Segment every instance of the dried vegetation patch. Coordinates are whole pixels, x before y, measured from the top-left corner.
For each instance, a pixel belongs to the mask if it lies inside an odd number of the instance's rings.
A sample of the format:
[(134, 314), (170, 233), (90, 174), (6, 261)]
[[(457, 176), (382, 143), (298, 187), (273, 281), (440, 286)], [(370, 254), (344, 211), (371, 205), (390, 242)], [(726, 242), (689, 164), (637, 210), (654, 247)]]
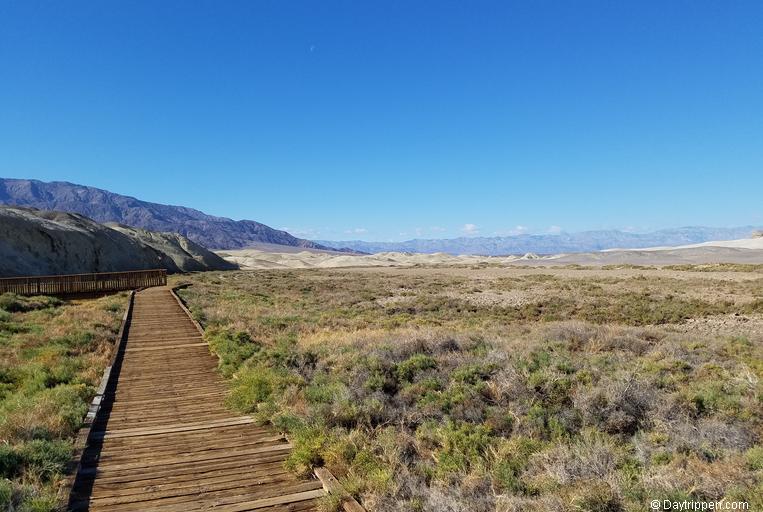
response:
[[(757, 332), (744, 330), (763, 316), (763, 282), (758, 274), (730, 280), (704, 273), (661, 275), (650, 270), (642, 276), (611, 271), (526, 272), (520, 269), (489, 274), (450, 273), (441, 269), (369, 269), (242, 272), (196, 275), (181, 293), (201, 322), (231, 384), (230, 405), (291, 433), (295, 448), (288, 466), (306, 474), (315, 465), (327, 464), (371, 511), (645, 510), (650, 499), (749, 500), (752, 509), (763, 506), (762, 388), (763, 340)], [(692, 324), (732, 315), (747, 318), (734, 332), (691, 330)], [(476, 294), (493, 295), (518, 293), (531, 299), (516, 304), (468, 299)]]
[(50, 297), (22, 297), (10, 294), (0, 295), (0, 509), (18, 511), (49, 511), (60, 507), (59, 496), (63, 473), (72, 453), (72, 442), (108, 361), (126, 302), (125, 294), (89, 300), (65, 301)]

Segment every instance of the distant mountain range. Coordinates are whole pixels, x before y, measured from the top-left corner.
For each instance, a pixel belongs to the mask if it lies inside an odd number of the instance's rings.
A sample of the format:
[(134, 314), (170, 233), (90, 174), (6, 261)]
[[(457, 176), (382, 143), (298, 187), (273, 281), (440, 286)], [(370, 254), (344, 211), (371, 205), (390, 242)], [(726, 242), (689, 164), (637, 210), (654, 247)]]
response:
[(417, 239), (400, 242), (331, 241), (313, 241), (297, 238), (288, 233), (251, 220), (236, 221), (228, 218), (212, 216), (191, 208), (153, 203), (95, 188), (64, 182), (43, 182), (35, 180), (0, 178), (0, 204), (38, 208), (42, 210), (78, 213), (101, 223), (111, 222), (151, 231), (177, 233), (205, 247), (213, 249), (235, 249), (266, 246), (268, 251), (278, 252), (278, 246), (297, 248), (369, 253), (394, 252), (500, 255), (533, 253), (548, 254), (595, 251), (616, 248), (635, 248), (684, 245), (714, 240), (747, 238), (756, 227), (751, 226), (728, 228), (688, 227), (661, 230), (650, 233), (635, 233), (612, 230), (536, 235), (522, 235), (499, 237), (463, 237), (451, 239)]
[(317, 241), (318, 244), (330, 247), (340, 247), (368, 253), (393, 252), (467, 254), (496, 256), (527, 253), (548, 254), (587, 252), (618, 248), (637, 248), (685, 245), (715, 240), (730, 240), (750, 237), (757, 227), (751, 226), (726, 228), (698, 227), (686, 227), (661, 230), (649, 233), (635, 233), (612, 230), (589, 231), (573, 233), (521, 235), (498, 237), (463, 237), (451, 239), (417, 239), (400, 242), (330, 241)]
[(205, 247), (213, 249), (225, 249), (244, 248), (263, 243), (315, 249), (329, 249), (314, 242), (294, 237), (288, 233), (251, 220), (235, 221), (227, 218), (212, 216), (191, 208), (153, 203), (95, 188), (64, 182), (43, 182), (35, 180), (0, 178), (0, 204), (23, 206), (44, 210), (77, 213), (99, 222), (112, 222), (153, 231), (178, 233)]

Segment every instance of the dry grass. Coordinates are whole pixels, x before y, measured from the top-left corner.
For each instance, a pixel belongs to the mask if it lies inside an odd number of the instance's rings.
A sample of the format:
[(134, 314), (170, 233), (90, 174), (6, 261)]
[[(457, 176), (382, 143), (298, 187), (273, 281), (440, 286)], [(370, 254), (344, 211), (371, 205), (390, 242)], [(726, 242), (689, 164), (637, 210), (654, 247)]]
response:
[[(231, 382), (230, 405), (291, 432), (295, 449), (288, 466), (306, 474), (315, 464), (327, 464), (369, 510), (472, 510), (609, 511), (646, 509), (649, 499), (748, 499), (754, 509), (763, 494), (762, 401), (763, 353), (763, 278), (756, 272), (688, 272), (647, 269), (418, 269), (268, 271), (200, 274), (191, 277), (192, 286), (181, 293), (204, 326)], [(703, 322), (720, 322), (729, 317), (744, 320), (718, 330), (699, 329)], [(510, 293), (512, 301), (491, 300)]]
[(126, 301), (125, 294), (90, 300), (64, 301), (47, 297), (24, 298), (7, 294), (0, 297), (0, 509), (42, 511), (57, 509), (58, 499), (64, 466), (71, 458), (72, 442), (109, 359)]

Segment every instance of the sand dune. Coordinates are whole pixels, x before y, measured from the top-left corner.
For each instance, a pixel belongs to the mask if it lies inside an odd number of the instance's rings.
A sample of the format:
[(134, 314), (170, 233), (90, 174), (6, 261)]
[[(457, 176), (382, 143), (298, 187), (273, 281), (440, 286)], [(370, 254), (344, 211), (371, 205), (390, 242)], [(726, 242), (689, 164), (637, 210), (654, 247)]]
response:
[(358, 255), (309, 250), (280, 252), (274, 247), (262, 247), (251, 249), (220, 251), (219, 255), (245, 269), (370, 267), (453, 265), (478, 265), (482, 264), (543, 266), (576, 264), (597, 266), (608, 265), (651, 265), (741, 263), (763, 264), (763, 237), (737, 240), (718, 241), (675, 247), (658, 247), (642, 249), (620, 249), (586, 253), (561, 254), (540, 256), (533, 254), (494, 257), (465, 255), (456, 256), (444, 253), (427, 254), (392, 252), (385, 252), (369, 255)]
[(702, 243), (670, 247), (656, 247), (637, 249), (611, 249), (602, 252), (621, 251), (630, 251), (634, 250), (645, 251), (659, 251), (689, 249), (695, 249), (712, 247), (731, 248), (757, 250), (763, 250), (763, 237), (755, 237), (755, 238), (721, 241), (710, 241)]
[(232, 251), (222, 251), (217, 253), (227, 260), (238, 264), (243, 268), (259, 269), (266, 268), (326, 268), (376, 266), (406, 266), (446, 264), (444, 265), (479, 263), (483, 261), (507, 262), (516, 260), (516, 257), (498, 258), (467, 256), (454, 256), (442, 254), (381, 253), (372, 255), (355, 255), (305, 251), (297, 252), (267, 252), (257, 249), (244, 249)]

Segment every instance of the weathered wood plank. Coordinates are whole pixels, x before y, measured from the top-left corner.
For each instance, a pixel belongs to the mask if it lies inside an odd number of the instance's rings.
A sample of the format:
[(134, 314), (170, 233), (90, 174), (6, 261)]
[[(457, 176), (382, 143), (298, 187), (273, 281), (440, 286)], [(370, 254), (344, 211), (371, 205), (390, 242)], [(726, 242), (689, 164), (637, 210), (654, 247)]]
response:
[(99, 414), (93, 422), (70, 501), (70, 511), (140, 512), (147, 510), (166, 512), (191, 512), (211, 509), (236, 511), (259, 510), (272, 512), (314, 510), (317, 498), (325, 494), (318, 480), (301, 480), (283, 467), (292, 447), (282, 434), (254, 424), (249, 416), (236, 416), (223, 406), (228, 390), (217, 369), (218, 363), (204, 342), (200, 326), (194, 322), (179, 300), (164, 287), (136, 293), (124, 344), (114, 365), (114, 374), (101, 394)]
[(249, 417), (232, 417), (232, 418), (196, 423), (181, 423), (165, 425), (160, 427), (144, 428), (137, 428), (117, 430), (110, 430), (99, 432), (91, 432), (91, 438), (96, 439), (100, 437), (107, 438), (116, 438), (142, 436), (209, 429), (226, 426), (253, 423), (253, 420)]
[(176, 344), (156, 346), (141, 348), (130, 348), (126, 349), (126, 353), (141, 352), (173, 349), (193, 347), (207, 347), (207, 343), (191, 343), (187, 344)]
[(321, 482), (325, 490), (330, 494), (336, 495), (340, 497), (343, 510), (346, 512), (366, 512), (364, 508), (349, 494), (331, 472), (326, 468), (316, 468), (314, 472)]

